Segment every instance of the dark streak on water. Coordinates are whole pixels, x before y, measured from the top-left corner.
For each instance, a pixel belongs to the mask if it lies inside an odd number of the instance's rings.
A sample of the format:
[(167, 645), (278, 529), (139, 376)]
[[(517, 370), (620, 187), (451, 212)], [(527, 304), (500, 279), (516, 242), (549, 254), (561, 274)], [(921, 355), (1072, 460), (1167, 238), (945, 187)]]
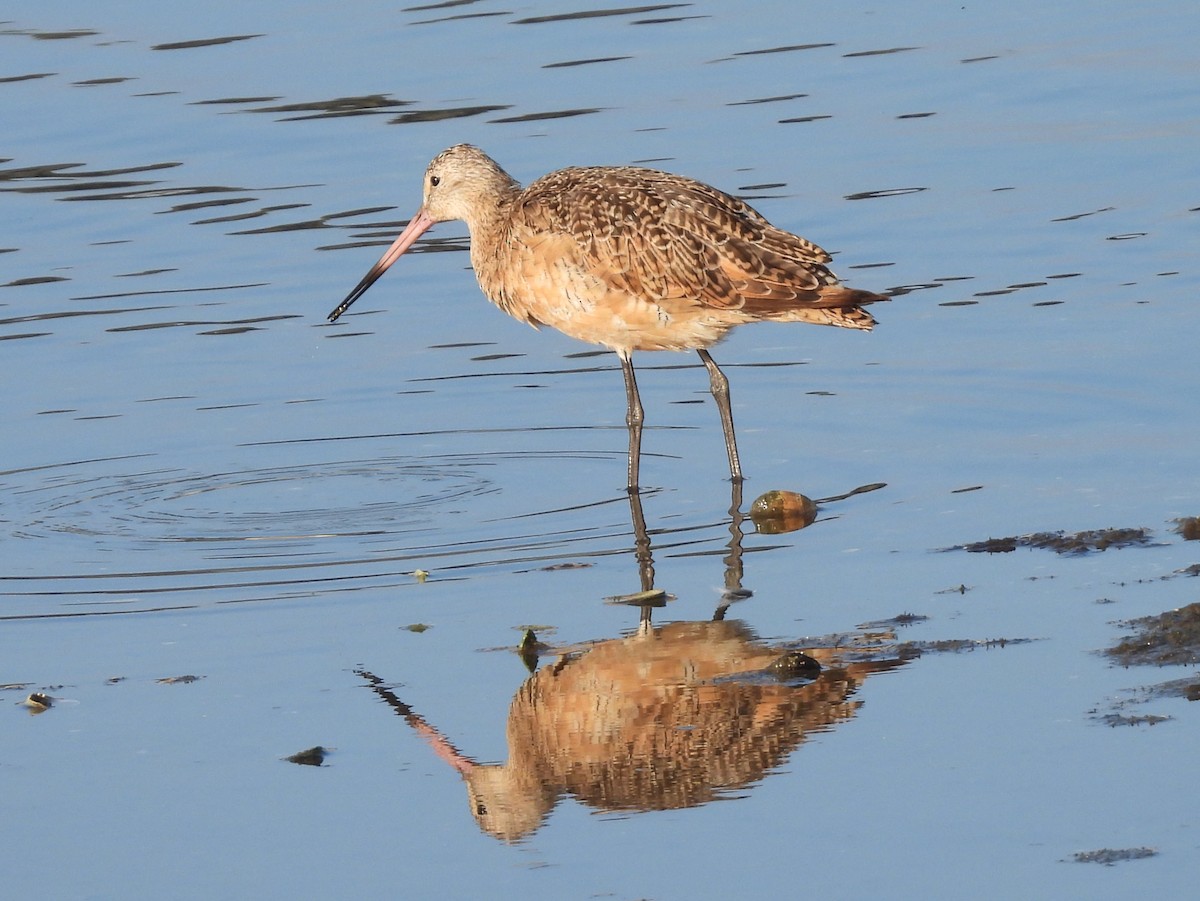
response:
[(398, 107), (409, 105), (414, 101), (404, 100), (396, 100), (385, 94), (372, 94), (359, 96), (339, 97), (326, 100), (309, 101), (251, 108), (244, 111), (252, 113), (309, 113), (304, 115), (282, 117), (277, 121), (303, 121), (350, 116), (386, 114)]
[(599, 57), (544, 64), (541, 68), (545, 69), (568, 68), (600, 63), (613, 62), (631, 59), (634, 57), (628, 56), (609, 56), (607, 57)]
[(525, 114), (516, 116), (488, 120), (492, 123), (520, 123), (532, 121), (567, 118), (598, 113), (604, 111), (600, 108), (578, 108)]
[(594, 10), (586, 10), (569, 13), (530, 17), (515, 20), (510, 24), (542, 24), (556, 22), (641, 14), (646, 13), (687, 7), (693, 5), (689, 3), (673, 3), (665, 4)]
[(741, 57), (790, 52), (814, 50), (835, 46), (833, 43), (810, 43), (808, 44), (798, 44), (773, 47), (762, 49), (736, 52), (732, 56)]
[(414, 111), (402, 114), (389, 120), (389, 124), (408, 124), (439, 121), (451, 119), (464, 118), (512, 108), (508, 105), (482, 105), (424, 110)]
[(846, 58), (855, 58), (875, 56), (888, 55), (922, 49), (917, 47), (893, 47), (895, 48), (880, 49), (842, 54)]
[(727, 105), (731, 106), (750, 105), (785, 101), (807, 97), (810, 95), (803, 93), (790, 94), (732, 102)]
[(844, 199), (849, 200), (855, 200), (874, 199), (891, 197), (917, 193), (928, 190), (928, 187), (909, 187), (905, 188), (896, 188), (862, 192), (846, 195)]
[(171, 50), (192, 49), (232, 43), (263, 37), (263, 34), (248, 34), (204, 39), (200, 39), (152, 45), (150, 50)]

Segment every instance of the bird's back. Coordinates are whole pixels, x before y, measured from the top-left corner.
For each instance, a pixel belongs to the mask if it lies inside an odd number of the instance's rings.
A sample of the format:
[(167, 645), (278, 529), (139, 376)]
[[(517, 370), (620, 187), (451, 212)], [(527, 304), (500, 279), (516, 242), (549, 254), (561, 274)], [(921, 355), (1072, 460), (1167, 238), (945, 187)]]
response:
[(869, 330), (875, 322), (859, 305), (886, 298), (841, 286), (826, 264), (831, 259), (822, 247), (774, 226), (746, 202), (693, 179), (655, 170), (632, 167), (563, 168), (538, 179), (514, 197), (504, 232), (473, 257), (483, 290), (505, 310), (526, 321), (549, 324), (573, 336), (620, 350), (699, 348), (715, 344), (729, 327), (757, 320), (802, 321)]

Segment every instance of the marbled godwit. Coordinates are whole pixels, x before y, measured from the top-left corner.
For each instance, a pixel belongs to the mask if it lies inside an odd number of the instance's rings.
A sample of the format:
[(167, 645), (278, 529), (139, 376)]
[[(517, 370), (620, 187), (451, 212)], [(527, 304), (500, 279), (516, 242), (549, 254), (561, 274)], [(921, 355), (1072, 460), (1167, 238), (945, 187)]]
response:
[(611, 348), (620, 358), (626, 384), (629, 437), (628, 489), (637, 491), (643, 411), (631, 359), (632, 351), (696, 349), (709, 374), (711, 390), (721, 417), (732, 481), (742, 481), (726, 378), (708, 352), (733, 326), (756, 321), (797, 321), (869, 330), (876, 322), (861, 306), (887, 297), (843, 286), (826, 266), (831, 257), (813, 242), (776, 228), (745, 202), (695, 180), (654, 170), (631, 167), (566, 168), (541, 177), (524, 189), (490, 157), (474, 146), (460, 144), (435, 156), (425, 172), (422, 207), (387, 251), (328, 317), (333, 323), (430, 227), (441, 221), (464, 220), (471, 236), (471, 262), (483, 293), (512, 317), (534, 326), (549, 325), (574, 338)]
[(596, 810), (631, 812), (688, 808), (741, 795), (779, 769), (791, 753), (813, 736), (856, 717), (862, 704), (855, 696), (867, 678), (907, 663), (879, 632), (848, 647), (808, 647), (803, 652), (765, 644), (740, 620), (646, 624), (633, 635), (562, 650), (554, 663), (542, 666), (520, 687), (510, 705), (506, 727), (507, 761), (482, 764), (464, 753), (374, 674), (361, 668), (357, 672), (465, 781), (471, 812), (482, 831), (511, 843), (531, 836), (565, 795)]

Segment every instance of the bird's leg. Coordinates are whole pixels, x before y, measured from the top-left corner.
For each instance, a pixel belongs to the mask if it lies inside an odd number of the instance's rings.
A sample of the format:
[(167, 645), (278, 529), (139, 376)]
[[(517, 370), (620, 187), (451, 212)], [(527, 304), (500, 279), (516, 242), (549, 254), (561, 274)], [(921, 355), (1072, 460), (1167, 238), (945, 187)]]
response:
[(744, 576), (742, 538), (742, 523), (746, 517), (741, 511), (742, 497), (742, 482), (734, 479), (731, 483), (731, 495), (729, 511), (730, 519), (729, 531), (731, 538), (727, 545), (729, 553), (724, 559), (725, 567), (724, 588), (720, 602), (712, 618), (716, 621), (723, 620), (726, 612), (731, 603), (750, 597), (752, 593), (741, 585)]
[(634, 494), (638, 492), (641, 439), (644, 415), (631, 358), (627, 352), (620, 355), (625, 380), (627, 397), (627, 412), (626, 421), (629, 434), (629, 447), (627, 489), (629, 493)]
[(709, 373), (711, 390), (720, 414), (724, 434), (732, 482), (739, 483), (744, 481), (738, 456), (731, 409), (728, 380), (707, 351), (699, 348), (698, 353)]
[(630, 493), (628, 498), (631, 511), (631, 518), (634, 529), (635, 547), (635, 554), (639, 567), (639, 573), (642, 593), (649, 592), (654, 589), (655, 574), (651, 542), (645, 520), (640, 493), (635, 491)]

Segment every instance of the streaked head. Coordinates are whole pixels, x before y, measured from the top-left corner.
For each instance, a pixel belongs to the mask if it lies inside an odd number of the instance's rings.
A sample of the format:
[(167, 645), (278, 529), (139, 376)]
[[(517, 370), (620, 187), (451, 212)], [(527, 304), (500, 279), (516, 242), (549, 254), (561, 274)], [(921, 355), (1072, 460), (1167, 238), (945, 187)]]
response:
[(432, 160), (426, 170), (423, 185), (423, 204), (400, 235), (342, 302), (329, 314), (328, 321), (334, 322), (402, 255), (412, 246), (421, 235), (436, 223), (453, 220), (464, 220), (470, 230), (506, 195), (516, 189), (517, 183), (480, 149), (468, 144), (460, 144), (443, 151)]
[(423, 212), (434, 222), (465, 220), (470, 228), (481, 212), (492, 206), (509, 191), (516, 186), (516, 182), (493, 160), (479, 148), (468, 144), (460, 144), (443, 151), (432, 160), (426, 170), (423, 186)]

